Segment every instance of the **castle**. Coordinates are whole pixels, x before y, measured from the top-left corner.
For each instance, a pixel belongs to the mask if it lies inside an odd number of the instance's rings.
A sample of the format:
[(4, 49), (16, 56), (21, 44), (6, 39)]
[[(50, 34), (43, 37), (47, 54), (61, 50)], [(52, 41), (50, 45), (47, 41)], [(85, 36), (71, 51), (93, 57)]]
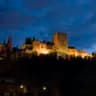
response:
[(57, 56), (61, 56), (63, 57), (67, 56), (76, 57), (80, 57), (84, 58), (87, 57), (91, 57), (93, 56), (84, 50), (78, 50), (74, 47), (70, 47), (68, 44), (68, 40), (67, 35), (68, 34), (64, 33), (57, 32), (53, 35), (52, 42), (41, 41), (39, 40), (34, 39), (32, 40), (29, 38), (27, 38), (26, 42), (21, 47), (22, 50), (24, 50), (25, 54), (30, 55), (33, 53), (37, 54), (38, 56), (42, 54), (44, 55), (53, 54), (51, 53), (56, 53)]
[(90, 54), (84, 50), (78, 50), (74, 47), (69, 46), (68, 42), (68, 38), (66, 33), (60, 32), (55, 32), (54, 34), (51, 42), (43, 41), (38, 40), (34, 38), (33, 39), (29, 38), (26, 38), (25, 43), (21, 45), (21, 48), (19, 49), (13, 48), (12, 45), (12, 40), (10, 36), (7, 41), (8, 42), (1, 43), (0, 46), (0, 60), (2, 56), (3, 57), (9, 57), (11, 56), (12, 58), (16, 58), (24, 56), (32, 56), (32, 54), (36, 54), (38, 56), (42, 55), (40, 54), (46, 55), (50, 54), (54, 54), (58, 57), (67, 57), (65, 56), (72, 57), (83, 57), (81, 58), (89, 57), (87, 58), (92, 57), (92, 54)]

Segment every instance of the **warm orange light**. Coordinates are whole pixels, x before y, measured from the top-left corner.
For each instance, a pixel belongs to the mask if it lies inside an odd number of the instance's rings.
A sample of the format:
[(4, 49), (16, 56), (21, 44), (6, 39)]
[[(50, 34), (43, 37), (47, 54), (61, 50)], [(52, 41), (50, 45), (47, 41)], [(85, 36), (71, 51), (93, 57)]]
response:
[(42, 50), (41, 53), (44, 54), (49, 54), (48, 50)]

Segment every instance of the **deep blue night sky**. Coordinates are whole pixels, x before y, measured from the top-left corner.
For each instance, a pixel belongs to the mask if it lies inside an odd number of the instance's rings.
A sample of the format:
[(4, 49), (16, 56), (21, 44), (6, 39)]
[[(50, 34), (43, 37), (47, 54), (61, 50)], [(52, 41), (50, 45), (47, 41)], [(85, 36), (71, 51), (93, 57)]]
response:
[(69, 44), (79, 49), (85, 49), (90, 52), (95, 51), (96, 51), (96, 0), (0, 0), (0, 40), (1, 42), (7, 38), (8, 36), (12, 36), (14, 45), (19, 45), (24, 42), (25, 37), (32, 37), (34, 36), (39, 39), (44, 40), (50, 40), (52, 39), (52, 35), (57, 31), (62, 32), (67, 32), (69, 40)]

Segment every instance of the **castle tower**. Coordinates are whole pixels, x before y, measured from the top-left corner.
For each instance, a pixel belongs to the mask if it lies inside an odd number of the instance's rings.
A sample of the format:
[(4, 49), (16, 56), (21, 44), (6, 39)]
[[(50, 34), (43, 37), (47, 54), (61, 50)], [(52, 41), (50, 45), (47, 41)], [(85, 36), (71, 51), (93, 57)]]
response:
[(67, 34), (62, 32), (56, 32), (53, 37), (54, 48), (55, 48), (57, 52), (65, 54), (67, 54), (68, 50), (68, 41)]
[(11, 50), (12, 48), (12, 37), (8, 37), (7, 44), (8, 49)]

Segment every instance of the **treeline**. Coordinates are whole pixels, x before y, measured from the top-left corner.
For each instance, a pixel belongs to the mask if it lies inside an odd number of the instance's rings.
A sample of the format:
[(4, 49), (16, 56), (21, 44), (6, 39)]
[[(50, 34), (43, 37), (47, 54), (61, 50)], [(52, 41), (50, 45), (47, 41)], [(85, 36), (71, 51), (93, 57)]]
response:
[[(69, 58), (65, 58), (65, 59), (60, 57), (58, 58), (55, 56), (46, 56), (40, 55), (42, 56), (35, 56), (35, 55), (31, 57), (24, 57), (14, 60), (7, 59), (3, 61), (0, 61), (0, 78), (3, 77), (10, 78), (14, 78), (20, 80), (27, 80), (31, 81), (34, 80), (39, 83), (44, 82), (42, 81), (49, 82), (53, 80), (54, 83), (57, 80), (59, 82), (61, 94), (63, 94), (60, 96), (64, 96), (64, 95), (68, 96), (72, 94), (76, 95), (77, 96), (84, 93), (80, 93), (80, 91), (85, 90), (87, 89), (85, 88), (89, 88), (90, 91), (93, 84), (90, 88), (91, 83), (92, 85), (93, 83), (95, 87), (96, 86), (95, 81), (96, 83), (96, 59), (94, 58), (89, 58), (83, 59), (79, 57), (77, 58), (72, 58), (74, 57)], [(87, 91), (86, 94), (88, 93)]]
[(65, 59), (60, 57), (58, 58), (55, 56), (49, 56), (51, 55), (46, 56), (40, 55), (42, 56), (35, 56), (35, 55), (30, 58), (28, 57), (23, 57), (15, 60), (5, 59), (7, 60), (0, 61), (0, 72), (1, 74), (5, 72), (7, 72), (7, 74), (14, 76), (16, 75), (13, 74), (19, 74), (17, 75), (18, 77), (21, 73), (23, 77), (23, 73), (25, 77), (34, 73), (38, 73), (39, 75), (39, 73), (44, 74), (51, 74), (53, 72), (66, 72), (71, 74), (81, 72), (83, 68), (84, 69), (89, 68), (91, 70), (95, 69), (96, 67), (96, 60), (95, 58), (89, 59), (91, 58), (83, 59), (79, 57), (77, 58), (65, 58)]

